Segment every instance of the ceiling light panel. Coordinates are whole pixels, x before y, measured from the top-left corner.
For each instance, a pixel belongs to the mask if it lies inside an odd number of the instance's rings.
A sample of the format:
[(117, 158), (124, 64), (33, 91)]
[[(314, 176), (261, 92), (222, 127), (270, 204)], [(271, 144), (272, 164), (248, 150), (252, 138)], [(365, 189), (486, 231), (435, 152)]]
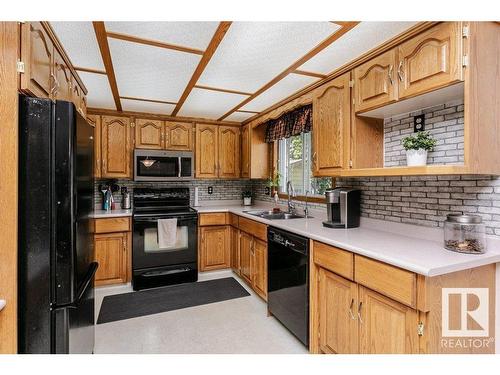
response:
[(163, 103), (159, 103), (142, 101), (126, 99), (120, 99), (121, 101), (122, 107), (124, 111), (140, 112), (151, 113), (157, 114), (170, 115), (175, 107), (175, 105)]
[(204, 50), (208, 45), (220, 22), (105, 22), (107, 32), (116, 32), (131, 35), (142, 38), (160, 41), (167, 43)]
[(234, 22), (229, 29), (197, 84), (250, 92), (254, 92), (272, 79), (334, 32), (339, 29), (339, 26), (330, 22)]
[(332, 44), (302, 65), (299, 69), (309, 71), (326, 74), (336, 69), (353, 60), (361, 55), (413, 26), (417, 22), (362, 22), (355, 27)]
[(183, 105), (178, 115), (180, 116), (195, 117), (199, 117), (213, 119), (217, 119), (249, 96), (208, 90), (194, 88)]
[(92, 22), (50, 22), (51, 25), (74, 66), (102, 70), (104, 70), (104, 66), (93, 27)]
[(290, 74), (269, 89), (241, 108), (239, 109), (244, 110), (255, 111), (259, 112), (269, 107), (283, 99), (289, 96), (308, 85), (318, 80), (318, 78), (294, 74)]
[(235, 112), (233, 113), (224, 119), (224, 121), (232, 121), (241, 122), (251, 117), (257, 115), (253, 113)]
[(193, 73), (201, 57), (200, 55), (189, 54), (166, 49), (108, 38), (114, 68), (119, 92), (121, 96), (138, 97), (166, 101), (177, 102)]
[(88, 91), (87, 98), (87, 106), (90, 107), (95, 108), (116, 109), (115, 103), (113, 97), (109, 84), (108, 79), (106, 75), (92, 73), (82, 72), (78, 72), (78, 73), (82, 80)]

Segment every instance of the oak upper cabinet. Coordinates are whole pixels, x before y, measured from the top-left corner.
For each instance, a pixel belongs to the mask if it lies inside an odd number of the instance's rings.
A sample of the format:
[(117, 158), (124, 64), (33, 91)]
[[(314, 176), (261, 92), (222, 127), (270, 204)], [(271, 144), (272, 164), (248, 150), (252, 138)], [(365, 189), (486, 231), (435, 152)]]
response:
[(337, 173), (342, 169), (346, 169), (349, 161), (350, 127), (350, 90), (349, 83), (351, 74), (347, 73), (339, 77), (315, 90), (313, 98), (313, 139), (314, 143), (313, 152), (313, 171), (315, 176), (331, 176)]
[(201, 246), (200, 247), (200, 272), (231, 267), (230, 266), (230, 236), (229, 227), (224, 225), (225, 226), (208, 226), (200, 227)]
[(397, 49), (392, 49), (374, 58), (354, 69), (354, 104), (356, 112), (367, 110), (376, 107), (394, 102), (398, 97), (396, 76), (397, 58)]
[(26, 22), (21, 24), (21, 59), (24, 63), (24, 72), (21, 76), (21, 90), (40, 98), (52, 98), (52, 92), (54, 88), (54, 78), (52, 69), (54, 48), (53, 44), (46, 30), (40, 22)]
[(252, 285), (255, 292), (260, 295), (263, 299), (267, 299), (267, 243), (259, 239), (254, 238), (253, 242), (251, 262), (252, 264), (251, 268), (253, 272), (252, 273)]
[(318, 281), (318, 296), (317, 300), (319, 313), (319, 350), (324, 353), (348, 354), (357, 353), (358, 349), (357, 315), (357, 285), (323, 268), (319, 268), (317, 275)]
[(419, 352), (418, 341), (418, 336), (416, 330), (419, 322), (417, 311), (411, 308), (364, 287), (359, 285), (359, 300), (358, 309), (359, 315), (358, 319), (359, 323), (359, 354), (410, 354)]
[(101, 153), (101, 116), (97, 115), (88, 115), (87, 120), (94, 128), (94, 178), (101, 178), (101, 164), (102, 160)]
[(231, 126), (219, 126), (218, 130), (219, 134), (219, 140), (218, 142), (219, 146), (218, 177), (221, 178), (238, 178), (240, 175), (240, 131), (239, 127)]
[(218, 178), (218, 153), (219, 149), (218, 142), (218, 126), (214, 125), (200, 124), (196, 124), (196, 133), (195, 172), (197, 178)]
[(71, 101), (72, 99), (72, 74), (69, 68), (62, 57), (58, 51), (54, 49), (53, 80), (54, 80), (53, 97), (58, 100)]
[(249, 125), (244, 125), (241, 129), (241, 177), (250, 178), (250, 130)]
[(95, 259), (99, 264), (95, 278), (96, 285), (123, 283), (127, 283), (127, 276), (128, 238), (128, 233), (124, 232), (118, 233), (95, 234), (94, 238), (94, 245)]
[(193, 123), (175, 122), (166, 121), (164, 130), (165, 132), (165, 143), (164, 147), (168, 150), (174, 150), (189, 151), (193, 150)]
[(460, 22), (444, 22), (401, 44), (398, 48), (398, 63), (397, 72), (399, 84), (399, 99), (413, 96), (446, 86), (462, 79), (462, 35)]
[(77, 110), (81, 114), (85, 117), (86, 115), (86, 98), (85, 94), (74, 77), (73, 75), (71, 78), (72, 79), (71, 90), (72, 91), (71, 100), (74, 104)]
[(127, 178), (131, 177), (131, 161), (132, 163), (131, 148), (130, 121), (128, 117), (108, 116), (102, 116), (101, 121), (102, 132), (101, 147), (102, 157), (101, 172), (102, 178)]
[(142, 149), (160, 149), (164, 148), (164, 123), (158, 120), (140, 119), (136, 119), (135, 124), (135, 147)]
[(252, 260), (253, 242), (254, 240), (252, 236), (245, 232), (240, 231), (240, 238), (239, 236), (240, 242), (240, 275), (247, 283), (252, 284), (252, 263), (251, 265)]

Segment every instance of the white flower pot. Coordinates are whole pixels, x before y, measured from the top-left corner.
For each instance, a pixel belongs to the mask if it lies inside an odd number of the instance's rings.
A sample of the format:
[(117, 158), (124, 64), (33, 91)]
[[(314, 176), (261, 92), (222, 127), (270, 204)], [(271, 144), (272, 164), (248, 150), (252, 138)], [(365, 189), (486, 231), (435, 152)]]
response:
[(406, 152), (407, 162), (407, 166), (423, 166), (427, 165), (427, 159), (428, 151), (423, 149), (420, 149), (416, 150), (407, 150)]
[(244, 197), (243, 199), (243, 203), (245, 206), (249, 206), (252, 204), (251, 200), (252, 202), (252, 198), (250, 197)]

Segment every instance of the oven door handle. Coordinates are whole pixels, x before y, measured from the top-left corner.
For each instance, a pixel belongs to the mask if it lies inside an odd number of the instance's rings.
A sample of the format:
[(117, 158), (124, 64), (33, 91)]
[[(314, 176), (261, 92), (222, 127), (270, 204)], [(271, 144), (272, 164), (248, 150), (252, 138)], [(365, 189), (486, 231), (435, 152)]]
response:
[(179, 155), (178, 160), (178, 176), (180, 179), (181, 175), (181, 158)]
[(177, 221), (184, 220), (188, 220), (197, 221), (197, 217), (178, 216), (174, 217), (170, 217), (166, 216), (168, 217), (153, 217), (155, 218), (147, 217), (149, 218), (141, 217), (135, 217), (132, 219), (136, 222), (156, 222), (160, 219), (176, 218), (179, 220)]

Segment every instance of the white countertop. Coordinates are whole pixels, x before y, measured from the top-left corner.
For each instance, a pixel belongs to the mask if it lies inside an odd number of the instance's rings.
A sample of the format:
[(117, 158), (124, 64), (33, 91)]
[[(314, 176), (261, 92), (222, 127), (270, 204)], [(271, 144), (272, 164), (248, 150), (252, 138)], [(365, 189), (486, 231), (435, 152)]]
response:
[(427, 276), (435, 276), (500, 262), (500, 239), (488, 237), (488, 252), (480, 255), (472, 255), (456, 253), (444, 249), (442, 242), (442, 229), (424, 228), (413, 225), (386, 222), (370, 219), (362, 219), (361, 227), (350, 229), (333, 229), (324, 227), (321, 222), (325, 220), (325, 213), (320, 211), (310, 211), (314, 218), (304, 219), (278, 220), (268, 220), (242, 212), (249, 210), (272, 209), (272, 205), (266, 204), (247, 207), (236, 205), (215, 205), (195, 207), (199, 213), (210, 212), (231, 212), (262, 223), (279, 228), (374, 259)]
[(106, 218), (121, 217), (132, 216), (133, 210), (131, 209), (117, 209), (108, 211), (104, 210), (94, 210), (93, 214), (90, 215), (91, 218)]

